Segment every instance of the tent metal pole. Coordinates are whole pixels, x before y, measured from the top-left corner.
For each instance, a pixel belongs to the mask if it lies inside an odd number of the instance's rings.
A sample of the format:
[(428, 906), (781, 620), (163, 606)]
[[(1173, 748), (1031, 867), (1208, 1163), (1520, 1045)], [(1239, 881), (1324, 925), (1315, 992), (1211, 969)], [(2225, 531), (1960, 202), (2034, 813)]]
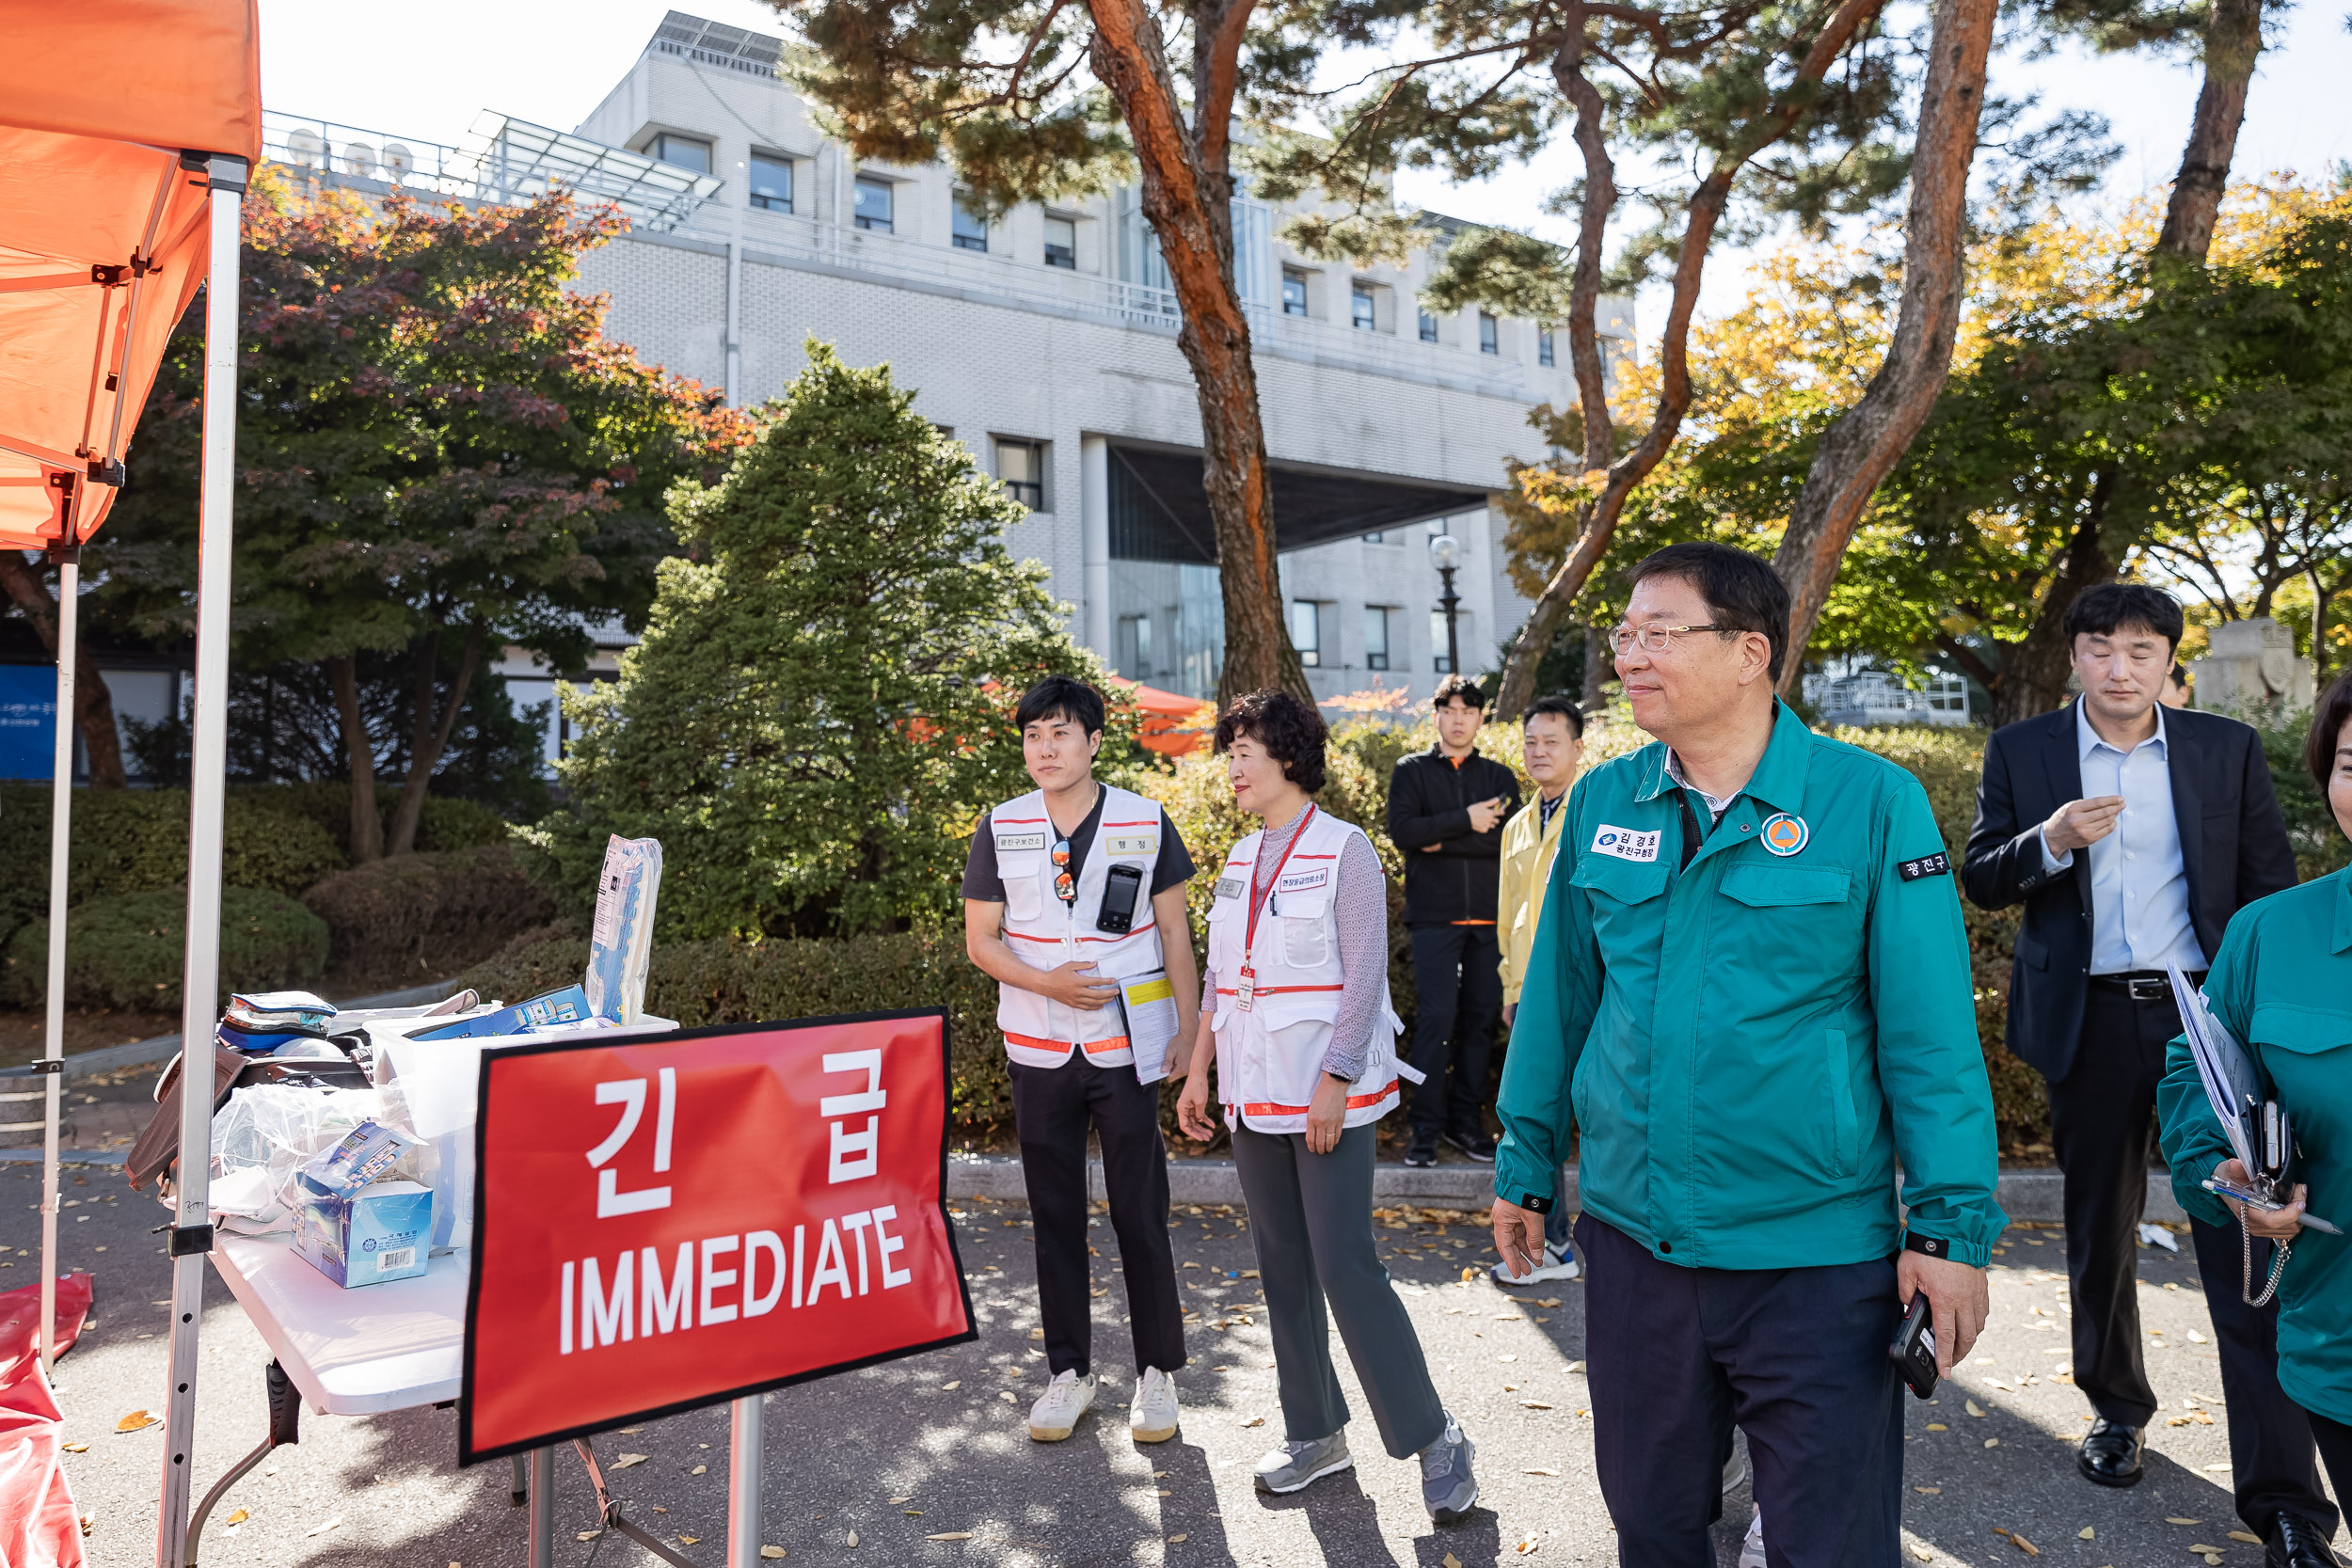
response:
[(763, 1442), (762, 1413), (764, 1396), (755, 1394), (736, 1399), (730, 1405), (731, 1429), (727, 1547), (725, 1560), (728, 1568), (759, 1568), (763, 1530), (762, 1505)]
[[(65, 984), (70, 824), (72, 795), (78, 621), (78, 559), (70, 538), (60, 565), (53, 780), (50, 916), (43, 1059), (40, 1068), (45, 1078), (40, 1294), (39, 1338), (42, 1375), (52, 1377), (55, 1359), (57, 1222), (59, 1200), (59, 1129), (63, 1076), (62, 1041)], [(79, 499), (68, 504), (69, 531), (78, 521)]]
[(173, 1226), (169, 1233), (173, 1278), (169, 1374), (156, 1554), (157, 1568), (183, 1568), (187, 1536), (204, 1267), (212, 1243), (208, 1199), (215, 1008), (217, 984), (225, 771), (235, 391), (239, 333), (241, 207), (248, 168), (243, 159), (216, 154), (201, 161), (209, 179), (210, 225), (203, 381), (196, 683), (193, 721), (187, 916), (183, 1009), (182, 1116)]

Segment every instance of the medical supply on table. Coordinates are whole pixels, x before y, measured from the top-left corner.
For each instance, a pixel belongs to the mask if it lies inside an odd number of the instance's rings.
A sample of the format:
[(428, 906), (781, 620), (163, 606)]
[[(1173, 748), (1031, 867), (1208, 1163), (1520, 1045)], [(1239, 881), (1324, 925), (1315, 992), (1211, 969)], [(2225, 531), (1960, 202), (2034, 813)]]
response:
[(592, 1015), (632, 1024), (642, 1017), (662, 860), (660, 843), (651, 838), (628, 840), (612, 836), (600, 876), (584, 990)]
[(412, 1161), (421, 1145), (419, 1139), (373, 1118), (359, 1122), (345, 1135), (305, 1164), (301, 1174), (318, 1189), (343, 1197), (388, 1176), (403, 1160)]
[(417, 1276), (425, 1274), (433, 1209), (431, 1190), (412, 1180), (378, 1181), (342, 1196), (327, 1191), (304, 1175), (299, 1180), (306, 1191), (296, 1212), (292, 1249), (341, 1288), (351, 1289)]
[(558, 1026), (576, 1026), (589, 1021), (595, 1013), (583, 986), (573, 984), (516, 1005), (481, 1012), (430, 1028), (406, 1031), (406, 1038), (423, 1040), (446, 1040), (525, 1034), (537, 1029)]

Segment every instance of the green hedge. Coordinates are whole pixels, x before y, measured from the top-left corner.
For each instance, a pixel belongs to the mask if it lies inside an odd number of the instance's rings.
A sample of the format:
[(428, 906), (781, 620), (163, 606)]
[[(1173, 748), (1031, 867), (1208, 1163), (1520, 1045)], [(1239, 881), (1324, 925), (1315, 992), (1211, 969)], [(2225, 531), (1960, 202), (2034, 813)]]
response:
[[(70, 908), (96, 899), (181, 887), (187, 878), (189, 800), (185, 790), (80, 790), (73, 792), (69, 870)], [(283, 809), (265, 792), (232, 792), (224, 811), (224, 880), (231, 886), (293, 895), (344, 867), (346, 859), (337, 841), (300, 813)], [(52, 791), (43, 784), (0, 784), (0, 941), (48, 913)]]
[(387, 990), (434, 979), (496, 954), (520, 933), (547, 925), (557, 911), (544, 877), (533, 877), (511, 844), (496, 843), (469, 848), (423, 852), (388, 858), (342, 872), (303, 892), (301, 902), (328, 926), (340, 982), (352, 990)]
[[(69, 1006), (176, 1012), (181, 1005), (184, 955), (185, 891), (170, 889), (93, 897), (69, 911), (66, 976)], [(317, 982), (324, 971), (328, 946), (327, 926), (315, 915), (281, 893), (230, 885), (223, 890), (218, 1006), (231, 991), (305, 987)], [(18, 928), (0, 961), (0, 991), (12, 1006), (36, 1008), (45, 1002), (49, 925), (41, 918)]]
[[(249, 800), (266, 809), (299, 816), (325, 832), (347, 864), (349, 857), (350, 793), (348, 783), (310, 783), (232, 786), (230, 800)], [(416, 849), (426, 852), (453, 850), (505, 842), (510, 835), (510, 824), (490, 808), (469, 800), (427, 795), (421, 814)], [(388, 840), (400, 792), (397, 784), (380, 784), (377, 792), (378, 815)]]

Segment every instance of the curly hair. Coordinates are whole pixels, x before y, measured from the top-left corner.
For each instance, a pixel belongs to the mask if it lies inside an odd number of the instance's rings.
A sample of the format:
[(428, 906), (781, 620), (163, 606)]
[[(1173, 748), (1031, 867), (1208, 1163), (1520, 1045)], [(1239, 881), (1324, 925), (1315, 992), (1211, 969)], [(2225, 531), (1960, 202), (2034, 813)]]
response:
[(1326, 746), (1329, 727), (1316, 709), (1285, 691), (1268, 689), (1237, 698), (1218, 720), (1214, 736), (1214, 751), (1225, 753), (1236, 738), (1246, 736), (1255, 739), (1282, 766), (1285, 777), (1311, 796), (1323, 789), (1327, 775)]

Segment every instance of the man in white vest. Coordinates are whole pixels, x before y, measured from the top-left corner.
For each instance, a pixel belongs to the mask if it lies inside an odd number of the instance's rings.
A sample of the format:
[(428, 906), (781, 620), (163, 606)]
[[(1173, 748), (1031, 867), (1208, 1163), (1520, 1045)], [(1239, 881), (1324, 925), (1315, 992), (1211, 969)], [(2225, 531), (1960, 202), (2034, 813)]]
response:
[(1166, 1150), (1158, 1121), (1159, 1081), (1188, 1059), (1200, 994), (1184, 894), (1195, 864), (1158, 803), (1093, 779), (1105, 718), (1102, 695), (1085, 682), (1057, 674), (1028, 689), (1014, 710), (1034, 790), (993, 809), (977, 824), (963, 879), (967, 955), (1000, 986), (997, 1020), (1008, 1053), (1017, 1132), (1032, 1217), (1041, 1311), (1051, 1384), (1028, 1415), (1029, 1436), (1043, 1443), (1066, 1439), (1097, 1394), (1091, 1367), (1087, 1167), (1089, 1130), (1100, 1139), (1111, 1220), (1125, 1275), (1136, 1369), (1129, 1427), (1136, 1441), (1163, 1442), (1178, 1431), (1178, 1401), (1171, 1374), (1186, 1361), (1171, 1244)]

